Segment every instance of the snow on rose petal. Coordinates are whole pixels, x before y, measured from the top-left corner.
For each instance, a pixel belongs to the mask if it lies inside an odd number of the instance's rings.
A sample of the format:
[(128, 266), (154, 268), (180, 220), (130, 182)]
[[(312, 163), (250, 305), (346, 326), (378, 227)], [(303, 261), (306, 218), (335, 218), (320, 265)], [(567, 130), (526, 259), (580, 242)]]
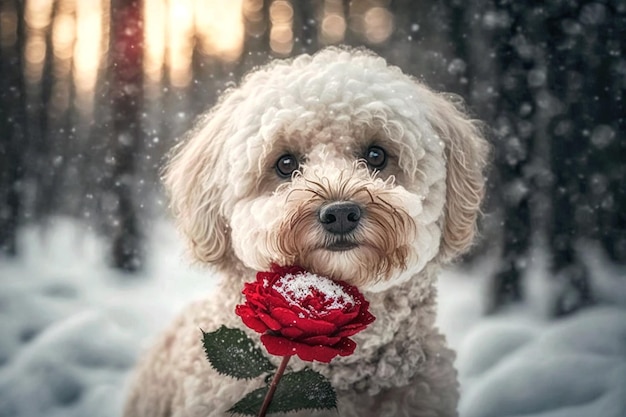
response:
[(262, 334), (261, 339), (269, 353), (276, 355), (298, 355), (302, 360), (326, 362), (337, 356), (346, 356), (353, 353), (356, 345), (349, 337), (365, 329), (375, 318), (368, 310), (369, 304), (357, 288), (341, 281), (336, 281), (310, 273), (297, 266), (281, 267), (273, 264), (271, 270), (257, 273), (256, 281), (244, 285), (245, 304), (236, 307), (236, 313), (248, 327)]

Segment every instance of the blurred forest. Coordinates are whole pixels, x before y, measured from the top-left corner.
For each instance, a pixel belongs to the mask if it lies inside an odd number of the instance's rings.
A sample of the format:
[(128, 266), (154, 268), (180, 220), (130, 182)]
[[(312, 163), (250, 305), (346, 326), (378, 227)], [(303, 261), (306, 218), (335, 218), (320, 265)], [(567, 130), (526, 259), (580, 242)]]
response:
[(531, 263), (531, 249), (540, 244), (548, 259), (551, 275), (559, 289), (551, 314), (564, 315), (594, 301), (587, 268), (579, 253), (579, 242), (597, 242), (612, 262), (626, 264), (626, 0), (554, 0), (544, 1), (484, 0), (313, 0), (1, 0), (0, 9), (0, 258), (20, 255), (17, 233), (25, 225), (44, 224), (54, 215), (69, 215), (84, 222), (110, 240), (111, 266), (130, 272), (140, 270), (146, 255), (143, 244), (152, 220), (166, 209), (157, 178), (164, 154), (225, 89), (235, 85), (245, 72), (272, 59), (313, 52), (329, 44), (344, 44), (368, 47), (436, 89), (455, 92), (464, 98), (473, 116), (484, 121), (494, 150), (482, 240), (466, 262), (494, 252), (500, 261), (492, 279), (489, 312), (524, 297), (522, 280)]

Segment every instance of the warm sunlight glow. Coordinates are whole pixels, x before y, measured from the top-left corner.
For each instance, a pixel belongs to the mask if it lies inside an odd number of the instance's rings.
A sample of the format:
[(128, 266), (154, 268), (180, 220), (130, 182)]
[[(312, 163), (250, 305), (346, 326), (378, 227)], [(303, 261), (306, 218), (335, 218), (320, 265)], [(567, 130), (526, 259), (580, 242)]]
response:
[(227, 2), (220, 0), (195, 0), (195, 30), (199, 41), (200, 51), (206, 55), (215, 56), (227, 61), (234, 61), (240, 56), (243, 50), (244, 36), (244, 28), (242, 12), (242, 0), (231, 0)]
[(145, 50), (144, 61), (144, 69), (149, 81), (156, 82), (161, 81), (163, 73), (163, 68), (165, 60), (166, 26), (167, 0), (144, 0), (144, 31), (145, 35), (144, 46)]
[(242, 54), (244, 39), (244, 27), (242, 11), (243, 0), (230, 0), (226, 2), (221, 0), (144, 0), (145, 36), (145, 54), (144, 67), (149, 81), (157, 82), (162, 79), (164, 65), (166, 67), (170, 81), (176, 87), (183, 87), (191, 83), (192, 69), (192, 57), (195, 46), (201, 54), (217, 57), (226, 61), (234, 61)]
[(325, 44), (333, 44), (340, 43), (344, 39), (346, 28), (346, 22), (343, 10), (343, 4), (341, 0), (326, 0), (324, 4), (323, 15), (321, 25), (321, 30), (319, 36), (320, 41)]
[(193, 10), (194, 0), (169, 0), (168, 5), (168, 10), (166, 18), (167, 26), (167, 43), (166, 48), (167, 52), (166, 59), (170, 81), (174, 87), (184, 87), (190, 83), (192, 76), (191, 65), (194, 42), (193, 38), (194, 32), (194, 25)]
[(12, 3), (4, 2), (0, 6), (0, 46), (4, 48), (13, 46), (17, 40), (17, 14)]
[(27, 0), (25, 7), (25, 20), (30, 30), (43, 31), (47, 28), (50, 23), (50, 19), (52, 10), (52, 6), (53, 0)]
[(41, 80), (46, 52), (46, 48), (45, 35), (50, 23), (52, 7), (52, 0), (27, 0), (25, 4), (26, 37), (25, 52), (24, 51), (26, 80), (30, 83), (36, 83)]
[(103, 16), (104, 14), (103, 5), (106, 0), (76, 0), (76, 25), (77, 35), (76, 42), (74, 46), (74, 63), (73, 68), (74, 80), (80, 105), (78, 107), (81, 112), (88, 114), (92, 112), (93, 108), (93, 94), (96, 84), (103, 54), (102, 48), (103, 40)]
[(387, 40), (393, 31), (393, 16), (386, 8), (380, 7), (373, 7), (366, 12), (364, 16), (365, 30), (365, 35), (368, 41), (372, 43), (381, 43)]
[(325, 42), (330, 44), (337, 43), (341, 42), (343, 40), (346, 28), (345, 19), (341, 16), (337, 14), (330, 14), (323, 18), (322, 25), (322, 34)]
[(389, 4), (389, 0), (366, 0), (357, 2), (351, 2), (350, 11), (350, 29), (369, 43), (374, 44), (382, 43), (388, 40), (392, 33), (394, 27), (393, 16), (388, 9)]
[(263, 0), (244, 0), (242, 5), (243, 9), (243, 14), (245, 21), (245, 30), (248, 35), (254, 37), (260, 37), (267, 29), (267, 24), (263, 15)]
[[(68, 60), (72, 58), (73, 53), (73, 49), (76, 33), (76, 26), (75, 15), (71, 9), (58, 14), (53, 22), (52, 33), (53, 52), (55, 57), (61, 60)], [(70, 2), (63, 2), (66, 4)]]
[(26, 76), (27, 80), (34, 83), (37, 82), (41, 79), (46, 50), (45, 37), (34, 34), (31, 34), (27, 40), (25, 47), (25, 52), (24, 54), (25, 58)]
[[(52, 91), (51, 95), (54, 105), (49, 108), (50, 113), (57, 112), (59, 115), (64, 113), (69, 108), (71, 91), (71, 75), (73, 49), (76, 38), (75, 0), (60, 0), (57, 5), (56, 14), (52, 23), (52, 33), (53, 71), (54, 77), (52, 81)], [(56, 119), (53, 114), (53, 119)]]
[(293, 9), (291, 3), (285, 0), (274, 0), (270, 7), (270, 18), (271, 22), (270, 39), (270, 46), (273, 52), (279, 55), (288, 55), (292, 50), (294, 41), (292, 28), (293, 22)]
[[(144, 69), (148, 82), (161, 82), (165, 70), (172, 85), (176, 87), (185, 87), (192, 81), (192, 59), (194, 48), (201, 54), (232, 62), (242, 55), (245, 34), (244, 19), (244, 0), (144, 0), (144, 25), (145, 43)], [(100, 69), (107, 52), (108, 36), (109, 0), (25, 0), (26, 39), (24, 50), (26, 77), (29, 83), (38, 83), (41, 79), (46, 56), (46, 33), (51, 29), (54, 56), (58, 59), (72, 61), (72, 74), (78, 95), (94, 90)], [(291, 28), (293, 13), (290, 3), (284, 0), (275, 1), (273, 16), (275, 22), (274, 39), (277, 50), (288, 52), (293, 42)], [(11, 45), (16, 41), (16, 11), (3, 2), (1, 8), (0, 44)], [(245, 0), (246, 22), (258, 22), (259, 34), (266, 30), (262, 12), (263, 0)], [(53, 22), (51, 22), (52, 7), (55, 1), (57, 5)]]

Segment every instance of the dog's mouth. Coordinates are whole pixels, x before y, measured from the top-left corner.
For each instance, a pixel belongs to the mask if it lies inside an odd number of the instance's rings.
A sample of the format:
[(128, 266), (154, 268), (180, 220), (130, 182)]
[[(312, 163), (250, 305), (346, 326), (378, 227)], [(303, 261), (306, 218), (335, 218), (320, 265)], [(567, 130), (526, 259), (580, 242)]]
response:
[(330, 244), (325, 245), (325, 249), (330, 250), (328, 251), (339, 252), (348, 251), (353, 249), (359, 246), (357, 243), (347, 240), (341, 239), (343, 240), (338, 240), (328, 243)]

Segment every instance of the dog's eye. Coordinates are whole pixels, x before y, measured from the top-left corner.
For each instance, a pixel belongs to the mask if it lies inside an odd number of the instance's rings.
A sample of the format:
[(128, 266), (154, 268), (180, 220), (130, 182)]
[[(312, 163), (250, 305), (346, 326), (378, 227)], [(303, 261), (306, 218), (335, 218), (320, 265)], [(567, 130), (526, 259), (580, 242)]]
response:
[(290, 178), (293, 172), (299, 168), (299, 163), (296, 157), (290, 154), (287, 154), (280, 157), (277, 161), (275, 165), (276, 171), (279, 176), (283, 178)]
[(385, 166), (387, 161), (387, 157), (384, 149), (378, 146), (370, 146), (367, 150), (365, 157), (365, 159), (370, 168), (377, 169), (381, 170)]

